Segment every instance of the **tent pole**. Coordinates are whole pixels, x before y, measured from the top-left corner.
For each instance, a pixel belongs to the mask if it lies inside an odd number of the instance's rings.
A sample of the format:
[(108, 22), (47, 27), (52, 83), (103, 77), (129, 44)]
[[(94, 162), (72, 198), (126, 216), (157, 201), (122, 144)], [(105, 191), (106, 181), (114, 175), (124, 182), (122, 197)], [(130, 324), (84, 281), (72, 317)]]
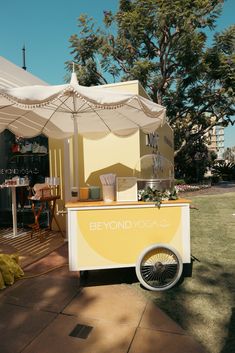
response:
[(74, 126), (73, 146), (73, 164), (74, 168), (73, 173), (73, 186), (79, 188), (79, 168), (78, 163), (79, 165), (78, 146), (78, 131), (77, 118), (74, 114), (73, 118)]

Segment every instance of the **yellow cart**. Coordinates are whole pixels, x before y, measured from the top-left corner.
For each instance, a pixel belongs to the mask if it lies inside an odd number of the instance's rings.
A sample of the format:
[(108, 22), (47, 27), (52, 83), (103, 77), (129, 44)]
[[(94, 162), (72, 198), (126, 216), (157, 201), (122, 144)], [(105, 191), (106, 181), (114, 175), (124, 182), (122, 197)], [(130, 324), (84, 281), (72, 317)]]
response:
[(102, 201), (98, 202), (70, 202), (66, 204), (68, 215), (69, 266), (71, 271), (86, 271), (100, 269), (111, 269), (125, 267), (135, 267), (137, 276), (140, 282), (145, 288), (156, 291), (168, 289), (177, 283), (182, 274), (183, 266), (191, 263), (190, 246), (190, 223), (189, 200), (180, 199), (173, 201), (163, 201), (159, 208), (154, 202), (116, 202), (106, 203)]

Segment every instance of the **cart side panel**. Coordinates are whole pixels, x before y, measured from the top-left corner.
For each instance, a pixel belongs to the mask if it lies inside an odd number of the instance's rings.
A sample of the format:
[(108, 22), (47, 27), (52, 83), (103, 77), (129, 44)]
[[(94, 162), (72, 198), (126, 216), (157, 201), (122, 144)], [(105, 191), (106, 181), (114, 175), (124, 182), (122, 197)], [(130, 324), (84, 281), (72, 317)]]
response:
[(185, 263), (191, 263), (191, 243), (190, 238), (191, 240), (190, 231), (190, 211), (189, 204), (188, 204), (181, 207), (182, 212), (181, 213), (182, 221), (181, 219), (182, 225), (182, 240), (181, 238), (182, 246), (182, 251), (181, 256), (184, 264)]
[[(190, 256), (187, 252), (190, 246), (189, 244), (188, 223), (184, 218), (188, 216), (187, 207), (182, 206), (176, 207), (163, 206), (160, 209), (156, 207), (147, 208), (143, 207), (133, 208), (128, 207), (120, 208), (90, 209), (74, 210), (69, 212), (69, 234), (70, 248), (70, 270), (106, 268), (110, 268), (130, 266), (135, 266), (136, 261), (143, 249), (153, 244), (162, 243), (169, 244), (176, 248), (181, 255), (184, 262), (190, 262)], [(185, 240), (188, 244), (182, 244)]]
[(67, 219), (68, 225), (68, 245), (69, 265), (69, 270), (72, 271), (77, 271), (79, 270), (78, 261), (78, 229), (77, 231), (78, 225), (76, 221), (76, 212), (70, 209), (68, 209), (68, 215)]

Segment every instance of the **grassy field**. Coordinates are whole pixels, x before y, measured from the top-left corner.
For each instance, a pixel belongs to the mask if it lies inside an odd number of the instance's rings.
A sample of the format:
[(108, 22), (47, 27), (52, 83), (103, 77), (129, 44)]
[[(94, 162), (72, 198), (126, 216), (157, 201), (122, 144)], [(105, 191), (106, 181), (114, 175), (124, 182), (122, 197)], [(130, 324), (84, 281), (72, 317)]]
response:
[(157, 305), (201, 343), (209, 353), (235, 353), (235, 345), (234, 334), (235, 330), (234, 279), (235, 268), (234, 264), (235, 252), (235, 193), (224, 193), (226, 194), (215, 195), (195, 196), (191, 197), (192, 203), (199, 210), (191, 209), (191, 253), (197, 260), (193, 261), (193, 272), (192, 277), (186, 278), (182, 284), (165, 292), (145, 292)]

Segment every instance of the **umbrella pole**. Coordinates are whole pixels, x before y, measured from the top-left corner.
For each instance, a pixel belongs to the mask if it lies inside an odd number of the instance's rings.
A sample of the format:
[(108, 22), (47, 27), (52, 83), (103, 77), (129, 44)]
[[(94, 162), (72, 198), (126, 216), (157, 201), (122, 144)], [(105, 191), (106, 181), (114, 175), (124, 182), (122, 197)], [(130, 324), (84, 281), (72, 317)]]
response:
[(74, 168), (73, 173), (74, 171), (73, 178), (73, 186), (79, 188), (79, 171), (78, 164), (79, 160), (78, 155), (78, 132), (77, 117), (75, 116), (73, 116), (74, 128), (73, 149), (73, 164)]

